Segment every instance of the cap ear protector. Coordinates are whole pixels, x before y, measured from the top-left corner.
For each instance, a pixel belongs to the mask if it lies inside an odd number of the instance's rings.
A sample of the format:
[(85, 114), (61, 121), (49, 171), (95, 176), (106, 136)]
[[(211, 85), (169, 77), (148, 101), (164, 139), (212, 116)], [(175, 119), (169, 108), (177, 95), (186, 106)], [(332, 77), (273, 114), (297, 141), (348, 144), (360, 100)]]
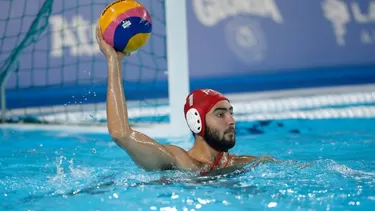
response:
[(187, 96), (184, 108), (186, 122), (187, 122), (188, 126), (192, 132), (201, 136), (204, 136), (204, 133), (206, 125), (205, 120), (205, 116), (216, 103), (222, 100), (229, 100), (220, 93), (214, 90), (210, 89), (199, 89), (194, 91)]
[(201, 117), (197, 109), (194, 108), (190, 108), (187, 112), (185, 117), (188, 125), (191, 131), (195, 133), (195, 134), (199, 134), (202, 130), (202, 122)]

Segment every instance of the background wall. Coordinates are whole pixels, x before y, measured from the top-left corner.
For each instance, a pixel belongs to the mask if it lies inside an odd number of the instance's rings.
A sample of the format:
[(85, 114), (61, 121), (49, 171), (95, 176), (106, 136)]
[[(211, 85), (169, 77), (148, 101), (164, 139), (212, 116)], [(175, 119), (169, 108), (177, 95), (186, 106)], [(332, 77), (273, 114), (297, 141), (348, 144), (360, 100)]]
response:
[(214, 81), (210, 81), (210, 85), (222, 90), (228, 91), (271, 90), (278, 89), (365, 83), (374, 82), (375, 70), (373, 66), (375, 59), (375, 23), (375, 2), (371, 1), (310, 0), (287, 0), (281, 1), (271, 0), (215, 1), (193, 0), (188, 8), (189, 38), (191, 77), (198, 81), (203, 78), (211, 79), (215, 77)]
[[(191, 89), (206, 87), (213, 88), (225, 93), (341, 85), (373, 83), (375, 79), (375, 2), (362, 0), (345, 1), (337, 0), (248, 0), (238, 1), (216, 0), (188, 0), (187, 5)], [(106, 90), (106, 63), (96, 44), (93, 32), (97, 18), (109, 0), (93, 0), (68, 1), (58, 0), (20, 1), (0, 1), (0, 50), (1, 60), (0, 73), (4, 74), (7, 70), (12, 69), (6, 84), (8, 108), (57, 105), (80, 103), (105, 102)], [(124, 77), (127, 96), (129, 100), (167, 97), (167, 81), (164, 6), (163, 1), (155, 0), (138, 0), (147, 7), (153, 17), (153, 34), (151, 40), (141, 51), (124, 61)], [(30, 30), (33, 22), (38, 24)], [(24, 41), (27, 45), (19, 46)]]

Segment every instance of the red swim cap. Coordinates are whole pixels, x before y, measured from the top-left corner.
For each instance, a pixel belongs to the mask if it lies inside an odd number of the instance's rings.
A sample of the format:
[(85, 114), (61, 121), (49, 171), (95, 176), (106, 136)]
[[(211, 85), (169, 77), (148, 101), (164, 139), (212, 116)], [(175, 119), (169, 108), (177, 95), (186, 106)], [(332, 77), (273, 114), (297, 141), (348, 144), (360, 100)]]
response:
[(187, 96), (185, 104), (184, 109), (185, 118), (189, 127), (191, 131), (204, 137), (205, 125), (205, 116), (216, 103), (222, 100), (229, 100), (220, 93), (214, 90), (210, 89), (199, 89), (195, 90)]

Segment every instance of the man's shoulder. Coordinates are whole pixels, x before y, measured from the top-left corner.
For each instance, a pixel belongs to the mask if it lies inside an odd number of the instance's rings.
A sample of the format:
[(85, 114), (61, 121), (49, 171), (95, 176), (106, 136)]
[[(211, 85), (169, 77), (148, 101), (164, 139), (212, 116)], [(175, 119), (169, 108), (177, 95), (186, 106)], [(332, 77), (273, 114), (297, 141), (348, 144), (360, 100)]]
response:
[(177, 146), (178, 145), (166, 144), (162, 144), (162, 146), (169, 149), (178, 150), (185, 151), (186, 153), (186, 150), (181, 147)]
[(201, 164), (200, 162), (191, 157), (187, 151), (181, 147), (174, 145), (170, 145), (166, 144), (162, 146), (170, 153), (177, 158), (178, 162), (179, 162), (178, 165), (183, 169), (196, 170), (200, 168)]
[(231, 154), (230, 156), (236, 165), (237, 164), (245, 164), (250, 162), (258, 158), (256, 156), (246, 155), (237, 155)]
[(174, 145), (166, 144), (161, 145), (171, 153), (175, 155), (186, 155), (184, 154), (188, 155), (187, 151), (181, 147)]

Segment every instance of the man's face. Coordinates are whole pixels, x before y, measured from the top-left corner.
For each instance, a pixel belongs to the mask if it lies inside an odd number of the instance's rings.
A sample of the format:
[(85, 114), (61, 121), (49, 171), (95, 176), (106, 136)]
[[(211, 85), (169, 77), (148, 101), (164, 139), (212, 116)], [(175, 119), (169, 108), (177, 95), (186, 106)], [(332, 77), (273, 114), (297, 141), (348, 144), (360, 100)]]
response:
[(221, 150), (226, 151), (235, 146), (235, 121), (233, 117), (233, 109), (229, 102), (225, 100), (221, 100), (206, 114), (206, 125), (205, 138), (208, 143), (213, 145), (217, 148)]

